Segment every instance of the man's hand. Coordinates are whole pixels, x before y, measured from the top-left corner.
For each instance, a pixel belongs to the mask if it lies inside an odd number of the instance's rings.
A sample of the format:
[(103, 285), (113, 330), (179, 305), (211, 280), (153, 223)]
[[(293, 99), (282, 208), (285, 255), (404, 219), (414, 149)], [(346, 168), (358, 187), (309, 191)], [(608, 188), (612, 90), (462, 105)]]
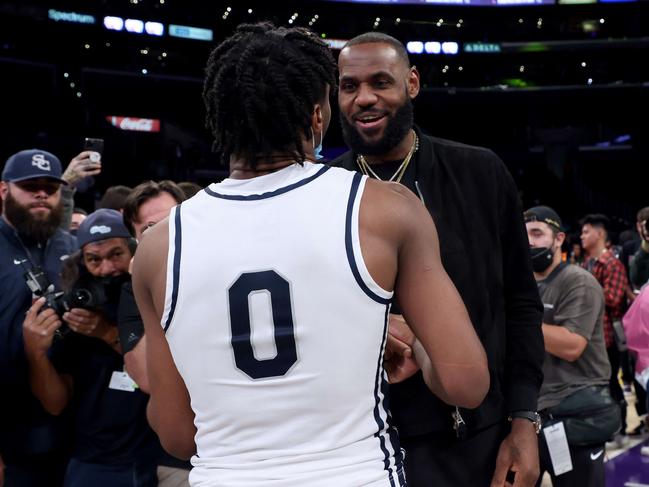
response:
[(52, 308), (42, 309), (45, 303), (45, 298), (41, 297), (32, 304), (27, 313), (23, 325), (23, 335), (25, 352), (28, 356), (32, 357), (45, 356), (52, 344), (54, 333), (61, 325), (61, 320)]
[(71, 160), (62, 177), (69, 185), (74, 187), (82, 180), (88, 177), (98, 175), (101, 171), (101, 162), (91, 160), (91, 154), (96, 154), (91, 151), (83, 151)]
[(390, 383), (398, 383), (412, 376), (418, 371), (420, 367), (417, 363), (412, 348), (416, 340), (415, 336), (401, 315), (392, 315), (391, 313), (390, 318), (386, 347), (384, 357), (384, 366), (388, 374), (388, 379)]
[(106, 334), (110, 325), (102, 314), (97, 312), (79, 308), (72, 308), (71, 310), (63, 315), (63, 319), (69, 324), (70, 329), (79, 334), (91, 337), (102, 339)]
[[(492, 479), (491, 487), (534, 487), (540, 474), (539, 464), (538, 441), (534, 426), (529, 420), (521, 418), (513, 418), (511, 433), (505, 438), (500, 447), (497, 458), (495, 472)], [(514, 483), (512, 484), (505, 479), (509, 471), (514, 472)]]

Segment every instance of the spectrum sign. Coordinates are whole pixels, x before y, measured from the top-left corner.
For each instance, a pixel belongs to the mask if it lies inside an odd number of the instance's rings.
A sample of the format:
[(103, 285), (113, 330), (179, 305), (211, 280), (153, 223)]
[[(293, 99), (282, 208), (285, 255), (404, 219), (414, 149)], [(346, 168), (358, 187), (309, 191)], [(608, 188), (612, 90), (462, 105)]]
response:
[(96, 18), (91, 15), (72, 12), (61, 11), (53, 9), (48, 9), (48, 17), (49, 19), (57, 22), (61, 21), (66, 22), (86, 24), (96, 24)]

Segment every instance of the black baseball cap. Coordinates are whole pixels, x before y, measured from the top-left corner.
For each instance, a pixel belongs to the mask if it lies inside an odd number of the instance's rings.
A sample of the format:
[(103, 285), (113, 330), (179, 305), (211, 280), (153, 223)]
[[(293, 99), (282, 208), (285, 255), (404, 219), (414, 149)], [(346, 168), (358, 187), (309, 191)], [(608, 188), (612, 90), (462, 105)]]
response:
[(524, 220), (526, 223), (536, 221), (545, 223), (557, 230), (562, 231), (562, 221), (558, 214), (551, 208), (547, 206), (537, 206), (529, 209), (524, 212)]

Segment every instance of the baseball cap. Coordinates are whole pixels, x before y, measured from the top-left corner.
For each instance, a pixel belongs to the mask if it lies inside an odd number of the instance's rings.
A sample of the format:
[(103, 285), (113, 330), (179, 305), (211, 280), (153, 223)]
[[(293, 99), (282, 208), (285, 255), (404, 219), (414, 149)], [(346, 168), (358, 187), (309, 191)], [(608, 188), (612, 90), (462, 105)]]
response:
[(131, 234), (124, 224), (122, 214), (116, 210), (108, 209), (100, 209), (90, 214), (79, 226), (77, 233), (77, 241), (80, 248), (89, 243), (112, 238), (131, 238)]
[(64, 184), (68, 183), (62, 179), (62, 166), (60, 161), (56, 156), (49, 152), (37, 149), (30, 149), (21, 151), (13, 155), (6, 161), (2, 174), (2, 180), (9, 182), (17, 182), (39, 178), (48, 178)]
[(524, 211), (524, 222), (529, 222), (536, 221), (543, 222), (560, 231), (562, 230), (562, 222), (558, 214), (551, 208), (547, 206), (537, 206)]

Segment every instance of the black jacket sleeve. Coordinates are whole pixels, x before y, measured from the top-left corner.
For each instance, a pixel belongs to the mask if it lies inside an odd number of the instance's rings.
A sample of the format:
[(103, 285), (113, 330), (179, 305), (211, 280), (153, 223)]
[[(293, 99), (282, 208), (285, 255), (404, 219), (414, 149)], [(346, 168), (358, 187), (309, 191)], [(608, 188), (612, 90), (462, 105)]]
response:
[(504, 391), (507, 411), (528, 410), (536, 410), (538, 395), (543, 379), (544, 344), (541, 327), (543, 308), (531, 267), (528, 238), (523, 220), (520, 200), (513, 178), (501, 162), (501, 198), (499, 211), (501, 243), (502, 247), (506, 318), (506, 347)]
[(144, 326), (135, 299), (131, 281), (122, 285), (118, 311), (118, 329), (123, 355), (131, 351), (137, 344), (144, 334)]

